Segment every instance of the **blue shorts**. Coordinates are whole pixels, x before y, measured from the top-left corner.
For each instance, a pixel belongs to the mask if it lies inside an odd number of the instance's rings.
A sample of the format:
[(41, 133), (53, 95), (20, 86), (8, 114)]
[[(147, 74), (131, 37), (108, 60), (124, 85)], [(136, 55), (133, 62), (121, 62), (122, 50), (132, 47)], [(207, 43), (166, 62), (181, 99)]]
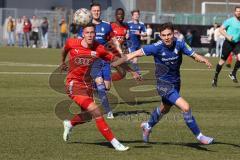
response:
[(181, 97), (179, 93), (180, 91), (180, 82), (171, 84), (172, 83), (168, 83), (166, 82), (165, 84), (161, 83), (158, 82), (157, 85), (157, 90), (159, 94), (162, 98), (162, 101), (163, 103), (171, 106), (175, 104), (177, 99)]
[(101, 77), (105, 80), (107, 81), (111, 81), (111, 70), (110, 63), (107, 62), (101, 59), (96, 60), (93, 64), (90, 72), (90, 74), (92, 78), (93, 79), (97, 79), (95, 78)]

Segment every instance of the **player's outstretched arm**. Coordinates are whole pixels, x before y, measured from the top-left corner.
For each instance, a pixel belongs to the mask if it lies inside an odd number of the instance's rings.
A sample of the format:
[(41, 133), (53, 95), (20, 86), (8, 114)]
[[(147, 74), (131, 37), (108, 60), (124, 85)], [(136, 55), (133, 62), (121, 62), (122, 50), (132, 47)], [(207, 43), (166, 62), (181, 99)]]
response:
[(136, 57), (140, 57), (144, 55), (144, 54), (141, 49), (140, 49), (136, 51), (123, 56), (124, 57), (118, 58), (120, 59), (115, 60), (110, 64), (114, 67), (121, 65), (122, 63), (123, 65), (123, 63), (128, 61), (131, 60)]
[(122, 57), (123, 56), (123, 52), (120, 46), (120, 44), (118, 40), (114, 37), (112, 37), (112, 41), (114, 45), (116, 48), (116, 49), (121, 56)]
[(209, 60), (202, 56), (196, 53), (193, 53), (195, 54), (191, 57), (193, 57), (195, 61), (202, 63), (205, 63), (208, 67), (209, 68), (213, 67), (212, 66), (212, 65), (209, 61)]
[[(126, 58), (122, 58), (116, 57), (112, 60), (114, 61), (116, 61), (111, 64), (111, 65), (117, 61), (118, 61), (117, 64), (119, 61), (119, 65), (115, 66), (114, 66), (117, 70), (121, 72), (121, 68), (130, 73), (131, 73), (132, 76), (135, 80), (142, 81), (142, 79), (141, 75), (140, 75), (136, 72), (130, 68), (126, 62)], [(121, 64), (120, 64), (123, 60), (124, 62)], [(122, 60), (119, 60), (120, 59)]]

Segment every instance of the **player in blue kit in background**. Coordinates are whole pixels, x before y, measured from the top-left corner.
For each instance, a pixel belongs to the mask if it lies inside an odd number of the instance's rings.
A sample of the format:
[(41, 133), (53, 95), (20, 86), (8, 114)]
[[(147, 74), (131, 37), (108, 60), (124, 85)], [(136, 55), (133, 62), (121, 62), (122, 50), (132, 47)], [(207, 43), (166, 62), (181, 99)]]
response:
[[(147, 36), (146, 32), (146, 28), (144, 24), (144, 23), (139, 21), (140, 15), (140, 11), (138, 10), (134, 10), (131, 12), (132, 18), (133, 19), (126, 24), (128, 24), (129, 32), (129, 52), (133, 52), (141, 48), (141, 37), (145, 37)], [(133, 59), (132, 62), (133, 69), (140, 74), (140, 70), (137, 64), (137, 57)]]
[(184, 54), (188, 56), (193, 58), (196, 62), (204, 63), (210, 68), (212, 65), (207, 59), (200, 55), (194, 52), (191, 47), (189, 47), (185, 41), (175, 38), (173, 33), (174, 31), (172, 23), (166, 23), (161, 25), (160, 30), (160, 34), (161, 40), (156, 43), (149, 45), (147, 45), (140, 49), (132, 53), (127, 55), (116, 62), (117, 63), (123, 63), (120, 61), (127, 61), (132, 59), (136, 57), (147, 56), (153, 56), (154, 58), (156, 70), (155, 69), (155, 74), (157, 82), (157, 90), (159, 94), (162, 98), (162, 102), (152, 113), (149, 120), (141, 124), (143, 131), (143, 138), (144, 142), (149, 142), (149, 136), (151, 132), (153, 127), (157, 124), (164, 115), (167, 114), (173, 105), (177, 106), (183, 113), (183, 116), (186, 124), (200, 143), (205, 144), (210, 144), (213, 142), (213, 138), (205, 136), (202, 134), (193, 116), (189, 105), (187, 101), (180, 96), (180, 68), (182, 61), (182, 55)]
[[(98, 96), (106, 113), (107, 113), (107, 118), (110, 119), (114, 119), (113, 114), (107, 98), (106, 90), (110, 90), (111, 86), (111, 70), (110, 63), (107, 62), (101, 59), (98, 59), (92, 66), (91, 73), (91, 77), (94, 79), (96, 86)], [(113, 39), (110, 38), (112, 31), (111, 24), (108, 22), (104, 21), (100, 19), (101, 13), (101, 5), (98, 3), (94, 3), (90, 5), (90, 10), (92, 14), (93, 18), (92, 23), (95, 24), (95, 29), (96, 35), (95, 40), (99, 43), (106, 46), (105, 47), (105, 48), (109, 47), (107, 46), (109, 41), (112, 40), (114, 45), (116, 46), (117, 51), (119, 51), (121, 55), (123, 53), (122, 52), (118, 43), (117, 40)], [(82, 37), (82, 28), (81, 27), (77, 36)]]

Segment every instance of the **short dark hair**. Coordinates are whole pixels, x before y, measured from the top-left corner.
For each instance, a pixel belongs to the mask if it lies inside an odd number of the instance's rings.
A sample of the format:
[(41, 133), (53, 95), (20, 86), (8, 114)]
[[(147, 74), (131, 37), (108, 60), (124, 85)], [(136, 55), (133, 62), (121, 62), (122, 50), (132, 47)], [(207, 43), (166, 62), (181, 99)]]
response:
[(132, 15), (136, 12), (138, 12), (140, 15), (140, 10), (138, 9), (133, 10), (131, 11), (131, 15)]
[(115, 15), (117, 15), (117, 12), (120, 11), (122, 11), (125, 15), (125, 12), (123, 8), (117, 8), (115, 12)]
[(240, 6), (235, 6), (235, 12), (236, 10), (236, 9), (240, 8)]
[(172, 23), (170, 22), (166, 22), (168, 23), (164, 23), (160, 25), (159, 31), (160, 33), (166, 29), (170, 29), (170, 30), (174, 31), (174, 28)]
[(91, 9), (93, 8), (91, 7), (98, 6), (99, 6), (101, 10), (101, 6), (100, 3), (94, 2), (95, 3), (91, 3), (90, 8)]
[(90, 22), (91, 23), (89, 23), (86, 25), (82, 26), (83, 30), (88, 27), (93, 27), (95, 30), (95, 24), (94, 24)]

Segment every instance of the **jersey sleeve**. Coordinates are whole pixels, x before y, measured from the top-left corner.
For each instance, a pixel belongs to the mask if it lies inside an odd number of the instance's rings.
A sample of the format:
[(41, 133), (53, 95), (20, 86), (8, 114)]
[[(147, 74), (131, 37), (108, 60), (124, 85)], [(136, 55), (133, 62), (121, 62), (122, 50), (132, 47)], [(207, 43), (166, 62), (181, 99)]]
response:
[(230, 19), (228, 19), (224, 21), (222, 25), (226, 30), (230, 25), (230, 21), (231, 23)]
[(114, 34), (113, 29), (111, 25), (109, 25), (109, 41), (111, 39), (113, 34)]
[(106, 61), (110, 61), (111, 62), (114, 58), (115, 57), (112, 53), (107, 51), (103, 45), (99, 45), (96, 51), (100, 54), (98, 56), (104, 60)]
[(142, 24), (141, 27), (141, 32), (146, 33), (146, 28), (144, 24)]
[(71, 48), (71, 43), (70, 39), (67, 39), (64, 46), (64, 49), (67, 53)]
[(148, 56), (152, 56), (157, 54), (158, 53), (158, 49), (159, 45), (158, 43), (153, 43), (155, 44), (147, 45), (146, 45), (141, 49), (144, 54), (144, 55)]
[(181, 40), (181, 49), (183, 53), (184, 54), (188, 56), (192, 56), (195, 52), (194, 51), (185, 41)]
[(115, 35), (113, 31), (114, 30), (114, 26), (112, 22), (111, 25), (110, 24), (112, 31), (110, 33), (110, 38), (116, 37), (115, 36)]

